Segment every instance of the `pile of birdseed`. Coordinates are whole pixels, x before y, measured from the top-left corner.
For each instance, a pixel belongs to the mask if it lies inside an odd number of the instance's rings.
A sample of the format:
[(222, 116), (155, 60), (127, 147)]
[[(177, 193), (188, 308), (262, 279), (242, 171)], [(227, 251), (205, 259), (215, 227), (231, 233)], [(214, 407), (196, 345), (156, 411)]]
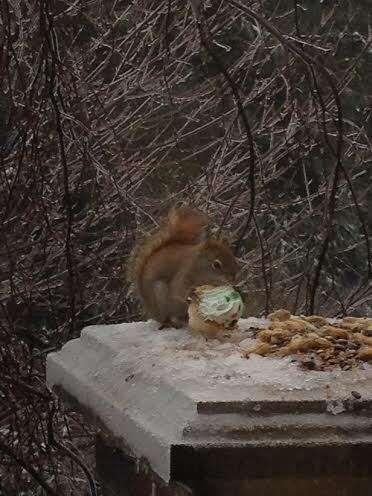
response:
[(346, 317), (331, 323), (325, 318), (317, 315), (307, 316), (296, 316), (285, 310), (278, 310), (268, 316), (269, 324), (266, 329), (258, 329), (254, 337), (259, 341), (250, 348), (244, 350), (244, 356), (248, 358), (252, 354), (257, 354), (263, 356), (289, 356), (304, 369), (323, 371), (339, 367), (343, 370), (349, 370), (359, 366), (364, 362), (372, 361), (372, 318)]

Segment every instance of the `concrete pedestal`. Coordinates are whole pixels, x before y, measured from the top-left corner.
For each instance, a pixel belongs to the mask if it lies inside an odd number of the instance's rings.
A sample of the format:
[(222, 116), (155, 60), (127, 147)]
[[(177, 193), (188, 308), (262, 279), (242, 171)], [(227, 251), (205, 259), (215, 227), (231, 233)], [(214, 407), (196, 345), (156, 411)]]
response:
[(258, 357), (242, 358), (242, 347), (248, 346), (250, 326), (263, 326), (265, 322), (249, 319), (239, 324), (248, 337), (241, 343), (208, 341), (185, 330), (158, 331), (152, 322), (105, 326), (95, 326), (84, 329), (80, 338), (69, 342), (59, 352), (50, 354), (47, 361), (47, 379), (50, 385), (85, 411), (90, 418), (101, 426), (102, 433), (97, 440), (97, 471), (107, 496), (186, 496), (190, 494), (202, 496), (249, 496), (260, 492), (260, 496), (324, 495), (341, 496), (370, 494), (372, 482), (372, 366), (348, 371), (320, 372), (299, 370), (290, 360)]

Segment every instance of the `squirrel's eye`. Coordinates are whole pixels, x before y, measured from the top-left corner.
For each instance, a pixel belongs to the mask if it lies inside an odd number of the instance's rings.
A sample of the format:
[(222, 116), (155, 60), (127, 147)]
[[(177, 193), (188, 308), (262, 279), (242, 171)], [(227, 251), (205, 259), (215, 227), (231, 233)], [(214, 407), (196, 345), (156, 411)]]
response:
[(219, 270), (223, 269), (222, 268), (222, 264), (220, 260), (216, 259), (217, 260), (214, 260), (212, 265), (214, 269)]

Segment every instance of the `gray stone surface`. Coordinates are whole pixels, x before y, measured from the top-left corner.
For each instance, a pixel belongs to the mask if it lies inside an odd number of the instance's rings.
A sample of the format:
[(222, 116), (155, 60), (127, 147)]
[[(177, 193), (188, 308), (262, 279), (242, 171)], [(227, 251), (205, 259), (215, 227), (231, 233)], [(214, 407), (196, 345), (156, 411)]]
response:
[[(89, 327), (83, 330), (80, 338), (68, 342), (60, 351), (49, 355), (47, 361), (47, 379), (50, 386), (61, 388), (94, 414), (113, 436), (123, 440), (135, 456), (146, 458), (153, 469), (166, 481), (177, 471), (176, 446), (182, 452), (190, 448), (210, 450), (214, 448), (230, 453), (234, 450), (269, 447), (307, 447), (332, 446), (355, 447), (372, 446), (372, 367), (367, 365), (364, 369), (328, 372), (302, 371), (288, 359), (265, 358), (253, 356), (248, 360), (242, 357), (241, 341), (246, 348), (250, 341), (248, 330), (250, 326), (265, 326), (264, 320), (248, 319), (240, 322), (240, 333), (229, 342), (222, 343), (216, 339), (206, 341), (204, 337), (182, 330), (173, 329), (158, 331), (156, 324), (151, 322)], [(352, 391), (360, 393), (362, 399), (353, 398)]]

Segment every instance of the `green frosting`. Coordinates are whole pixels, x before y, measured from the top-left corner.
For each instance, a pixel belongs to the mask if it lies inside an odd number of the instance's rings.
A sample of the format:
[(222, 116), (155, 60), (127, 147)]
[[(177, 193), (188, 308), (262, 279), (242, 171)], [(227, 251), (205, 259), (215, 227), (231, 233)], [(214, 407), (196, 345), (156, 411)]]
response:
[(205, 289), (198, 294), (200, 302), (199, 303), (199, 311), (205, 319), (226, 321), (239, 319), (242, 314), (244, 306), (241, 296), (233, 287), (228, 286), (215, 287), (217, 288)]

